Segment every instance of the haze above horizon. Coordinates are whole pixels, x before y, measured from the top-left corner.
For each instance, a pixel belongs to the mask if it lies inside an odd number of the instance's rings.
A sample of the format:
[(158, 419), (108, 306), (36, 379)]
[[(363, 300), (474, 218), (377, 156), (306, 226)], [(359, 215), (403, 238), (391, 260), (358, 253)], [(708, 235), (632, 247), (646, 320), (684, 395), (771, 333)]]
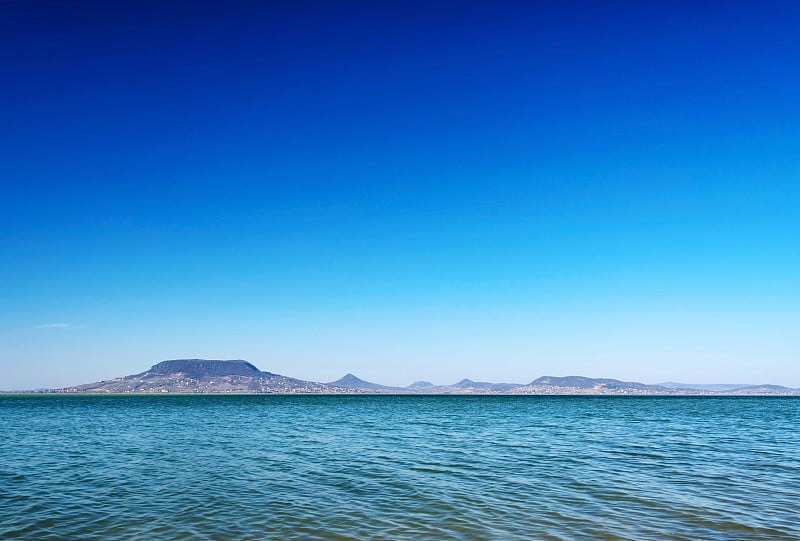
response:
[(415, 380), (523, 382), (538, 375), (580, 375), (652, 383), (770, 383), (800, 388), (800, 105), (799, 101), (800, 5), (792, 2), (688, 4), (470, 2), (455, 8), (427, 3), (124, 2), (0, 2), (0, 123), (0, 389), (61, 387), (132, 374), (163, 359), (245, 358), (263, 370), (314, 381), (333, 381), (349, 371), (368, 381), (400, 386)]

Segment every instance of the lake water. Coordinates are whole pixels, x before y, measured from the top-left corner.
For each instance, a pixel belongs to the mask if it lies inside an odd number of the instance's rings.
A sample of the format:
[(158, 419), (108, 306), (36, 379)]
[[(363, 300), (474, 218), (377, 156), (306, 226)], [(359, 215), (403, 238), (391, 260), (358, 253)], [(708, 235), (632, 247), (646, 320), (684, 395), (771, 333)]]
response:
[(261, 396), (0, 396), (0, 539), (244, 539), (395, 540), (428, 539), (495, 540), (566, 539), (800, 540), (800, 399), (788, 398), (401, 396)]

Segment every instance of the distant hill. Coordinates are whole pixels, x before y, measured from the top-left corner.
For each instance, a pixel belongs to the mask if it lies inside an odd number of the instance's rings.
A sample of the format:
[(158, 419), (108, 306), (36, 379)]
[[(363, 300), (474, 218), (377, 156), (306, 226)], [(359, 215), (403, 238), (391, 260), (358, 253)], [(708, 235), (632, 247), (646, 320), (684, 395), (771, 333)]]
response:
[(359, 378), (351, 373), (349, 373), (335, 381), (327, 383), (327, 385), (335, 387), (373, 391), (377, 392), (384, 391), (403, 391), (403, 388), (393, 387), (383, 385), (366, 381)]
[(249, 393), (304, 393), (341, 392), (342, 390), (324, 384), (306, 381), (261, 371), (249, 362), (237, 360), (177, 359), (164, 361), (154, 365), (147, 371), (137, 374), (100, 382), (61, 389), (56, 392), (111, 393)]
[(520, 386), (520, 384), (482, 382), (478, 382), (465, 378), (460, 381), (448, 387), (455, 389), (489, 392), (502, 392), (509, 391)]
[(569, 376), (563, 377), (543, 376), (529, 383), (525, 388), (532, 392), (540, 390), (549, 394), (558, 392), (565, 393), (573, 392), (577, 394), (669, 394), (675, 391), (665, 387), (634, 382), (627, 382), (613, 379), (601, 378), (591, 378), (580, 376)]
[(435, 387), (433, 383), (426, 381), (417, 381), (406, 387), (406, 389), (411, 390), (422, 390), (429, 389)]
[(753, 385), (738, 389), (745, 393), (781, 393), (793, 391), (798, 390), (787, 387), (778, 385), (764, 384), (759, 385)]
[(730, 391), (754, 386), (751, 384), (691, 384), (672, 382), (665, 382), (658, 385), (671, 389), (687, 389), (707, 391)]
[(188, 377), (199, 379), (203, 378), (227, 376), (248, 376), (255, 377), (264, 375), (275, 376), (268, 372), (262, 372), (249, 362), (242, 360), (216, 360), (194, 359), (180, 359), (176, 360), (169, 360), (158, 363), (146, 372), (153, 375), (167, 375), (181, 373)]

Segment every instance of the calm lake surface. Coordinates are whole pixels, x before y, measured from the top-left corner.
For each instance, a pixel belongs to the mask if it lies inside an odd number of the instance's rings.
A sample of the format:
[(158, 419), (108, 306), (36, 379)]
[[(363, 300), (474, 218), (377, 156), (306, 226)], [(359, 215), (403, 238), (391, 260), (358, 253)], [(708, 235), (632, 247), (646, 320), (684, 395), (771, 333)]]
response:
[(800, 540), (800, 398), (366, 396), (0, 396), (0, 539), (290, 539), (349, 540), (461, 539), (465, 540), (592, 539), (663, 539)]

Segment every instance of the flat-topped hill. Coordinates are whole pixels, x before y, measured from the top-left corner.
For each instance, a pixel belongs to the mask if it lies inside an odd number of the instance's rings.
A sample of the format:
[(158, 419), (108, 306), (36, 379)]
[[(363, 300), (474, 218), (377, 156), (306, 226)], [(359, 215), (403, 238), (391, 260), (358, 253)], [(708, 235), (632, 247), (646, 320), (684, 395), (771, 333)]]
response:
[(321, 383), (311, 382), (262, 371), (249, 362), (242, 360), (176, 359), (159, 362), (144, 372), (111, 380), (62, 389), (61, 392), (120, 393), (310, 393), (340, 392), (340, 390)]
[(174, 374), (183, 374), (188, 377), (197, 378), (229, 376), (257, 376), (265, 374), (252, 364), (243, 360), (217, 360), (195, 359), (177, 359), (163, 361), (154, 365), (146, 373), (163, 375)]

